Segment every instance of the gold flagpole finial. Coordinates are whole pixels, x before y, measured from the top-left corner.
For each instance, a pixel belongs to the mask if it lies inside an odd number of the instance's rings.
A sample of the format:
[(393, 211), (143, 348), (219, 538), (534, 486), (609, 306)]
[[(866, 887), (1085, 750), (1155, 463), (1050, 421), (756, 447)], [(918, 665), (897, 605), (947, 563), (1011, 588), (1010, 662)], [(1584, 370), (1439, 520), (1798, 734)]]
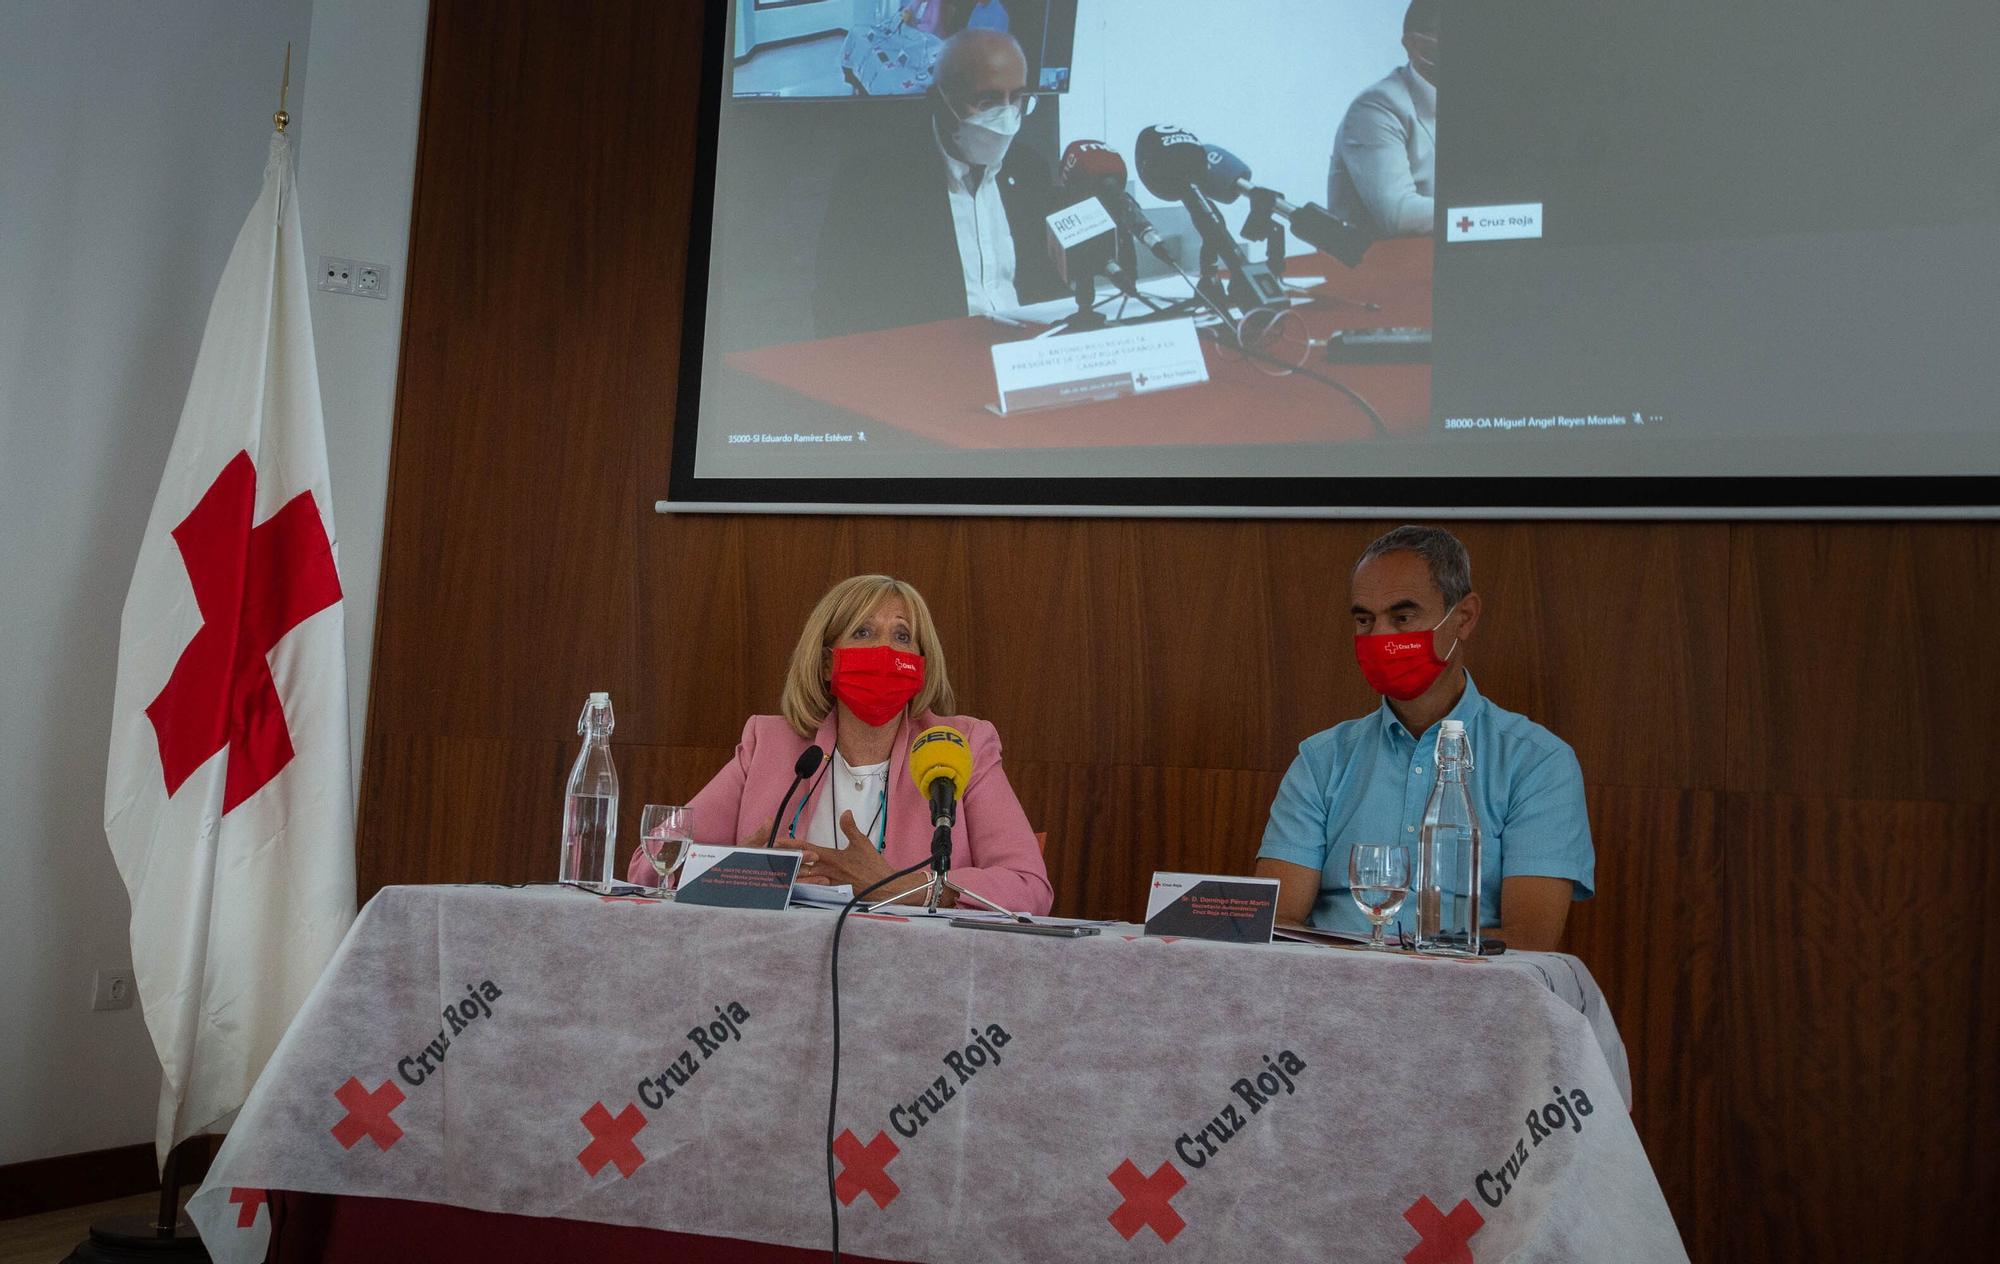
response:
[(291, 56), (291, 43), (287, 42), (280, 99), (280, 108), (273, 116), (274, 129), (279, 133), (284, 133), (289, 123), (289, 116), (285, 108), (289, 85), (289, 71)]

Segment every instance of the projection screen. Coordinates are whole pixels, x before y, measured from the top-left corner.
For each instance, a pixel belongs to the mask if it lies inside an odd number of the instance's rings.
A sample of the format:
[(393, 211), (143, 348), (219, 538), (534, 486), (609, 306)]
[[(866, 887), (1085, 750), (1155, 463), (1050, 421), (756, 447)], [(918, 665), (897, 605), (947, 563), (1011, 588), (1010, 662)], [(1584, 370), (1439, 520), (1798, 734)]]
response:
[(709, 8), (696, 195), (689, 233), (686, 313), (668, 504), (673, 508), (1004, 506), (1027, 512), (1339, 512), (1379, 506), (1664, 514), (1742, 511), (1991, 513), (2000, 474), (2000, 9), (1988, 0), (1833, 6), (1796, 0), (1508, 0), (733, 0)]

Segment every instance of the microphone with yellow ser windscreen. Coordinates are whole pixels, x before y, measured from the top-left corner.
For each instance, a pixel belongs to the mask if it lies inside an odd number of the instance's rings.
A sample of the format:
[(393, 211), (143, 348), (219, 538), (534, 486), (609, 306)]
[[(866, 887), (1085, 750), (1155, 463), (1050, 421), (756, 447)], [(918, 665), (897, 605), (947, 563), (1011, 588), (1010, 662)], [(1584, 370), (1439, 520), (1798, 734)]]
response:
[(973, 771), (973, 762), (969, 744), (964, 734), (951, 726), (939, 725), (921, 731), (912, 742), (910, 753), (910, 771), (917, 788), (929, 802), (934, 828), (949, 828), (955, 821), (958, 800), (964, 793)]

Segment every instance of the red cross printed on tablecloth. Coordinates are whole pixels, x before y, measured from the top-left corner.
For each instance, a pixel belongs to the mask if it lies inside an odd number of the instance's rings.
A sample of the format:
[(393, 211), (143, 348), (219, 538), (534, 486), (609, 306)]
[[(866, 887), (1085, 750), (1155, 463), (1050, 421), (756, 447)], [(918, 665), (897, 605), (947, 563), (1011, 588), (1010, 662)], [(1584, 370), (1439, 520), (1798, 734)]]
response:
[(625, 903), (647, 905), (659, 903), (659, 901), (637, 896), (607, 896), (598, 896), (603, 903)]
[(286, 768), (294, 753), (284, 711), (266, 656), (299, 623), (340, 601), (342, 595), (329, 541), (311, 492), (300, 492), (260, 525), (252, 526), (257, 474), (247, 452), (240, 452), (228, 462), (191, 512), (173, 531), (203, 623), (179, 657), (165, 686), (145, 711), (156, 733), (165, 787), (170, 798), (212, 756), (227, 747), (223, 802), (225, 815)]
[(1420, 1196), (1402, 1215), (1420, 1237), (1419, 1243), (1402, 1257), (1406, 1264), (1474, 1264), (1474, 1257), (1468, 1240), (1484, 1223), (1483, 1217), (1468, 1200), (1463, 1200), (1447, 1215), (1442, 1213), (1428, 1196)]
[(231, 1190), (229, 1201), (240, 1205), (237, 1222), (238, 1228), (249, 1228), (254, 1224), (259, 1208), (263, 1206), (267, 1197), (267, 1191), (260, 1189), (251, 1189), (236, 1187)]
[(851, 1130), (843, 1130), (833, 1143), (833, 1155), (844, 1166), (835, 1183), (835, 1194), (842, 1205), (850, 1205), (865, 1191), (880, 1209), (884, 1209), (900, 1195), (900, 1187), (886, 1173), (886, 1165), (900, 1154), (900, 1149), (886, 1133), (878, 1130), (875, 1138), (864, 1146)]
[(1125, 1201), (1107, 1217), (1114, 1228), (1129, 1242), (1143, 1227), (1151, 1227), (1163, 1243), (1170, 1243), (1185, 1227), (1185, 1220), (1171, 1207), (1171, 1201), (1187, 1184), (1186, 1179), (1168, 1160), (1147, 1177), (1128, 1157), (1107, 1176)]
[(1161, 936), (1123, 935), (1123, 939), (1128, 942), (1150, 941), (1165, 944), (1171, 944), (1178, 941), (1181, 937), (1177, 936)]
[(1461, 233), (1468, 233), (1473, 226), (1473, 221), (1468, 217), (1462, 217), (1457, 223), (1457, 227)]
[(593, 1139), (576, 1157), (589, 1175), (594, 1176), (608, 1163), (616, 1164), (622, 1178), (629, 1178), (647, 1160), (631, 1139), (647, 1124), (645, 1117), (635, 1104), (629, 1103), (616, 1117), (612, 1116), (602, 1102), (598, 1102), (581, 1115), (581, 1122), (592, 1132)]
[(381, 1151), (386, 1151), (402, 1138), (404, 1131), (391, 1117), (391, 1113), (406, 1100), (405, 1095), (392, 1081), (386, 1080), (372, 1093), (356, 1078), (351, 1076), (333, 1095), (350, 1112), (330, 1130), (343, 1149), (351, 1149), (364, 1135), (373, 1140)]

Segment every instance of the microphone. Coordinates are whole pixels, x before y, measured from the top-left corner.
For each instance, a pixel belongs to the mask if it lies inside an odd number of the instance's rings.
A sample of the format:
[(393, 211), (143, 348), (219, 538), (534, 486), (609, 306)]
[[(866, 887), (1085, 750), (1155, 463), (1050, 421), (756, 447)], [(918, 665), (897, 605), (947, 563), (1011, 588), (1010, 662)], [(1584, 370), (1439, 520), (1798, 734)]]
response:
[(768, 846), (777, 846), (777, 832), (786, 808), (802, 783), (816, 772), (825, 758), (825, 751), (815, 744), (807, 747), (800, 755), (795, 763), (795, 777), (777, 809), (767, 840)]
[(952, 727), (940, 725), (925, 729), (913, 740), (910, 753), (910, 772), (917, 787), (930, 803), (934, 827), (948, 829), (956, 820), (957, 803), (972, 775), (973, 765), (969, 745), (964, 735)]
[(1124, 158), (1100, 141), (1084, 139), (1072, 142), (1065, 151), (1061, 165), (1061, 177), (1066, 193), (1097, 197), (1121, 229), (1142, 244), (1159, 259), (1171, 264), (1173, 260), (1167, 244), (1126, 189), (1129, 174)]
[(1063, 284), (1075, 288), (1084, 310), (1089, 310), (1092, 299), (1092, 281), (1112, 265), (1117, 251), (1117, 226), (1103, 205), (1096, 198), (1086, 197), (1045, 216), (1049, 254)]
[(1135, 142), (1134, 153), (1140, 180), (1149, 192), (1164, 201), (1182, 201), (1206, 174), (1207, 160), (1203, 145), (1191, 132), (1173, 125), (1157, 125), (1142, 129)]
[(1276, 191), (1253, 184), (1251, 169), (1239, 158), (1217, 145), (1204, 145), (1205, 165), (1195, 184), (1207, 197), (1226, 205), (1247, 194), (1251, 200), (1254, 216), (1274, 214), (1288, 223), (1297, 237), (1350, 267), (1358, 265), (1373, 240), (1368, 231), (1341, 220), (1316, 204), (1294, 205)]
[(1203, 285), (1215, 284), (1208, 262), (1213, 259), (1227, 268), (1230, 276), (1225, 295), (1244, 312), (1283, 300), (1283, 287), (1267, 264), (1252, 264), (1221, 219), (1203, 186), (1210, 179), (1208, 149), (1187, 129), (1165, 124), (1143, 128), (1135, 142), (1135, 156), (1141, 181), (1155, 197), (1183, 202), (1202, 240), (1204, 250)]

